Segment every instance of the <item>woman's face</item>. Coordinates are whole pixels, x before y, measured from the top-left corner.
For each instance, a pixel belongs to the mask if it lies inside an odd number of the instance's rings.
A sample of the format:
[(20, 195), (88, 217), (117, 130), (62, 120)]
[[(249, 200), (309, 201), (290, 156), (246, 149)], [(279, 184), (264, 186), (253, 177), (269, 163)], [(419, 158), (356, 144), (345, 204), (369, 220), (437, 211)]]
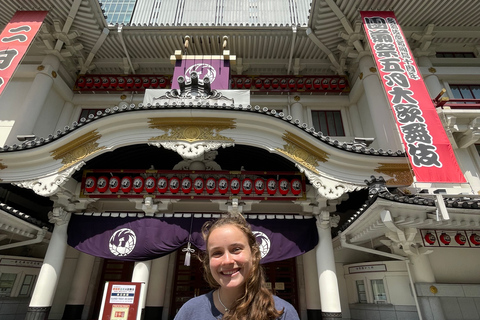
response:
[(248, 278), (252, 268), (252, 255), (250, 247), (248, 243), (248, 238), (242, 230), (233, 225), (223, 225), (212, 230), (208, 239), (207, 250), (209, 258), (210, 271), (213, 277), (222, 288), (238, 288), (244, 286)]

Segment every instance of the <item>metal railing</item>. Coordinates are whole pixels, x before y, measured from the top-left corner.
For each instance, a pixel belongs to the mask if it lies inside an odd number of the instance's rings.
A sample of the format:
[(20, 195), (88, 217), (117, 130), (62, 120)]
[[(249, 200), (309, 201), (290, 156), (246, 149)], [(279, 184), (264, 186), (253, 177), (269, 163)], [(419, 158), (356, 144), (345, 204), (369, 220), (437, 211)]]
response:
[(480, 109), (480, 99), (451, 99), (447, 97), (443, 97), (443, 96), (446, 91), (445, 89), (441, 89), (443, 90), (433, 99), (432, 100), (436, 108), (440, 107), (441, 108), (448, 107), (452, 109)]

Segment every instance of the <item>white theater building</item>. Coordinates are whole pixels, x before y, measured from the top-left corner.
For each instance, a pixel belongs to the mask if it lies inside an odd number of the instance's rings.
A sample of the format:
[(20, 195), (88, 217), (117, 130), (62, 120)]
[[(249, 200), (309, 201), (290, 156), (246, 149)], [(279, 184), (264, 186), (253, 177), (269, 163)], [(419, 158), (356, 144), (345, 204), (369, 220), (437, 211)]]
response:
[[(202, 223), (229, 211), (243, 213), (261, 241), (268, 285), (274, 293), (292, 303), (302, 319), (447, 319), (480, 319), (480, 159), (479, 155), (480, 121), (480, 7), (476, 1), (287, 0), (145, 1), (50, 0), (2, 2), (0, 13), (0, 229), (0, 320), (100, 319), (105, 282), (144, 283), (137, 305), (143, 319), (171, 319), (186, 300), (209, 291), (196, 256), (202, 245), (197, 233)], [(20, 10), (42, 17), (23, 58), (17, 49), (34, 27), (31, 19), (24, 19), (24, 30), (11, 24)], [(112, 24), (122, 19), (119, 12), (133, 9), (129, 24)], [(394, 14), (398, 24), (380, 17)], [(412, 97), (424, 99), (417, 106)]]

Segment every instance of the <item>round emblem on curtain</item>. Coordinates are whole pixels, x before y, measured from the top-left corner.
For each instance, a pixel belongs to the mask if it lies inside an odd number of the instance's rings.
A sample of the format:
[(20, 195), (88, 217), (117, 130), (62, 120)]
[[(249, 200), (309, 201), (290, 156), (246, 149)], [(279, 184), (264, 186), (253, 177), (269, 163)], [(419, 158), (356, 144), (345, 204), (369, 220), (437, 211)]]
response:
[(187, 69), (185, 73), (185, 77), (186, 81), (191, 81), (191, 73), (193, 72), (197, 72), (199, 79), (202, 80), (206, 77), (208, 77), (210, 81), (210, 83), (213, 83), (216, 77), (216, 71), (214, 67), (209, 64), (203, 63), (198, 63), (200, 64), (195, 64), (191, 66)]
[(263, 258), (269, 253), (271, 246), (271, 242), (267, 235), (265, 233), (258, 231), (253, 231), (253, 233), (256, 237), (258, 245), (259, 243), (259, 247), (261, 254), (261, 258)]
[(136, 243), (136, 235), (133, 230), (127, 228), (123, 228), (116, 231), (111, 237), (109, 241), (109, 246), (110, 252), (116, 256), (126, 256), (132, 252), (135, 247)]

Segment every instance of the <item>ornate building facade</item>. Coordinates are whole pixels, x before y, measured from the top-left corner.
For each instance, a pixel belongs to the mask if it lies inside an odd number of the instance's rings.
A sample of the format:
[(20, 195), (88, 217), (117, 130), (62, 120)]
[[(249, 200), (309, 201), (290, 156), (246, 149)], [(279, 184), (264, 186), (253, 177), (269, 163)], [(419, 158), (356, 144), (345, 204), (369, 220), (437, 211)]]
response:
[[(165, 2), (137, 1), (131, 24), (108, 24), (98, 0), (36, 0), (5, 3), (0, 13), (1, 38), (0, 57), (0, 281), (0, 318), (5, 319), (101, 319), (105, 282), (143, 283), (138, 309), (143, 319), (172, 319), (185, 300), (208, 291), (196, 256), (204, 246), (198, 232), (202, 224), (227, 212), (241, 213), (249, 220), (260, 244), (269, 289), (295, 306), (302, 319), (478, 319), (480, 315), (480, 250), (480, 162), (478, 142), (480, 96), (479, 7), (474, 1), (361, 1), (324, 0), (290, 1), (241, 1), (184, 2), (160, 9)], [(146, 5), (157, 6), (155, 19), (140, 16)], [(423, 178), (430, 169), (442, 172), (432, 178)], [(21, 44), (31, 40), (21, 57)], [(19, 11), (25, 15), (16, 26)]]

